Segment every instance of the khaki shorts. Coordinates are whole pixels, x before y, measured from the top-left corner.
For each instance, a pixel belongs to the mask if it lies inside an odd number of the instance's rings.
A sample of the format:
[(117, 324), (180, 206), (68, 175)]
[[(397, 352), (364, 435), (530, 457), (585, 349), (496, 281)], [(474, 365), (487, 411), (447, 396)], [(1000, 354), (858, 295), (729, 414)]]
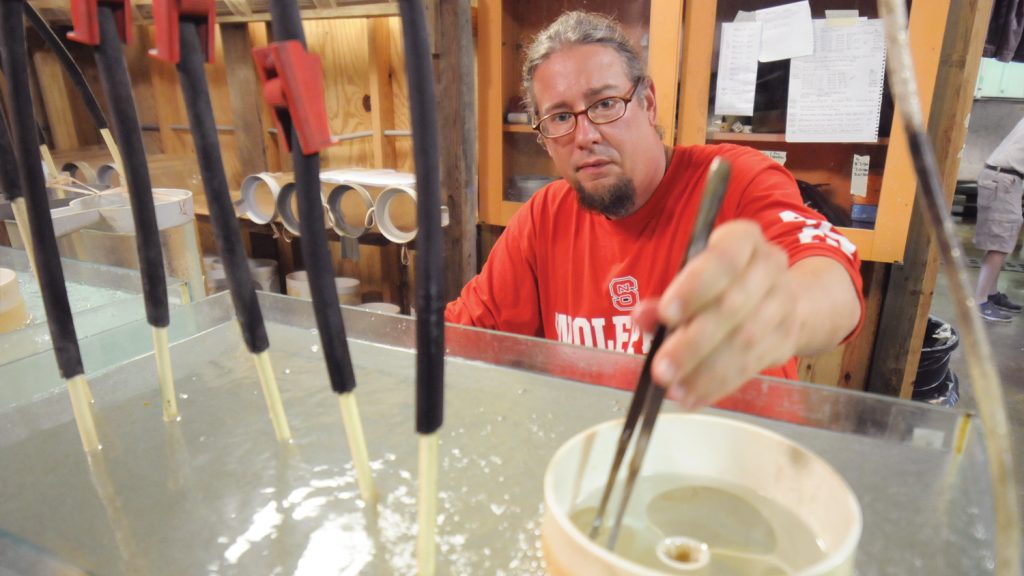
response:
[(974, 240), (975, 247), (983, 250), (1010, 253), (1014, 251), (1024, 217), (1021, 206), (1024, 183), (1019, 177), (985, 168), (980, 172), (977, 183), (978, 197), (978, 209)]

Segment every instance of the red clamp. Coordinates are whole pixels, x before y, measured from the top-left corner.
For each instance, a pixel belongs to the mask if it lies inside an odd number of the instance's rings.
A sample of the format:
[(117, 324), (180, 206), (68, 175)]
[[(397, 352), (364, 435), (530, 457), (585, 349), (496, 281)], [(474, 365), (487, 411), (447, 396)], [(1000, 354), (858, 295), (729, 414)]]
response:
[(72, 18), (73, 30), (67, 33), (67, 38), (80, 43), (93, 46), (99, 45), (100, 41), (98, 14), (98, 4), (103, 4), (110, 7), (114, 13), (119, 35), (123, 43), (128, 44), (132, 40), (131, 11), (130, 0), (71, 0), (70, 10)]
[(215, 29), (216, 8), (214, 0), (152, 0), (153, 18), (156, 30), (155, 39), (155, 48), (149, 50), (149, 55), (157, 59), (176, 64), (180, 61), (180, 46), (179, 23), (184, 18), (196, 21), (200, 43), (206, 62), (214, 63)]
[(272, 43), (266, 47), (253, 49), (257, 72), (263, 85), (263, 98), (272, 109), (276, 126), (288, 149), (292, 150), (291, 129), (293, 124), (302, 152), (307, 155), (318, 153), (334, 143), (331, 137), (325, 106), (323, 78), (321, 60), (317, 55), (309, 53), (299, 40), (291, 40)]

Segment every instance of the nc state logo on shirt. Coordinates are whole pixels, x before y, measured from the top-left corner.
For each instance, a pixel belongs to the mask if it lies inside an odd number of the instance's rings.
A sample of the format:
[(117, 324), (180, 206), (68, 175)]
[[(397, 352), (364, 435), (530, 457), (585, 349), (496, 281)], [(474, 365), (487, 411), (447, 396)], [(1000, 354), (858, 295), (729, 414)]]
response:
[(613, 306), (617, 309), (623, 311), (628, 311), (633, 309), (639, 303), (638, 283), (636, 279), (630, 276), (612, 279), (609, 286)]

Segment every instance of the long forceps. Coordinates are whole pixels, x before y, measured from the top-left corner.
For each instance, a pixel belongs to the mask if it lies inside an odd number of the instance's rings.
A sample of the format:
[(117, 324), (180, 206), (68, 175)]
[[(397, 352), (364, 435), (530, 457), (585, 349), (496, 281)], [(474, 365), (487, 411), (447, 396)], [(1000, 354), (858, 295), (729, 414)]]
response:
[[(606, 509), (625, 455), (631, 442), (637, 423), (641, 421), (640, 430), (629, 466), (623, 494), (610, 532), (607, 546), (609, 550), (614, 550), (624, 514), (643, 460), (651, 434), (665, 394), (665, 388), (652, 385), (651, 376), (652, 360), (662, 344), (667, 332), (665, 325), (659, 324), (646, 357), (638, 383), (635, 389), (602, 497), (589, 533), (591, 540), (596, 538), (602, 526)], [(681, 267), (698, 255), (705, 247), (723, 201), (730, 174), (730, 164), (717, 156), (710, 164), (703, 194), (686, 255)]]

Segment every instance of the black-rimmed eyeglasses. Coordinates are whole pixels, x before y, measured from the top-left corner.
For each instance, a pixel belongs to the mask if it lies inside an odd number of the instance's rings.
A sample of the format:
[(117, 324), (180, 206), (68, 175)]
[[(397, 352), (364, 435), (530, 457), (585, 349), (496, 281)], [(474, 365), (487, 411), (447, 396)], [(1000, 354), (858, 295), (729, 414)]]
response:
[(592, 123), (596, 125), (608, 124), (617, 120), (624, 116), (626, 109), (642, 80), (638, 79), (628, 94), (624, 96), (603, 97), (582, 110), (576, 111), (557, 111), (543, 117), (533, 125), (533, 129), (538, 131), (544, 138), (556, 138), (570, 134), (576, 129), (578, 116), (585, 114)]

